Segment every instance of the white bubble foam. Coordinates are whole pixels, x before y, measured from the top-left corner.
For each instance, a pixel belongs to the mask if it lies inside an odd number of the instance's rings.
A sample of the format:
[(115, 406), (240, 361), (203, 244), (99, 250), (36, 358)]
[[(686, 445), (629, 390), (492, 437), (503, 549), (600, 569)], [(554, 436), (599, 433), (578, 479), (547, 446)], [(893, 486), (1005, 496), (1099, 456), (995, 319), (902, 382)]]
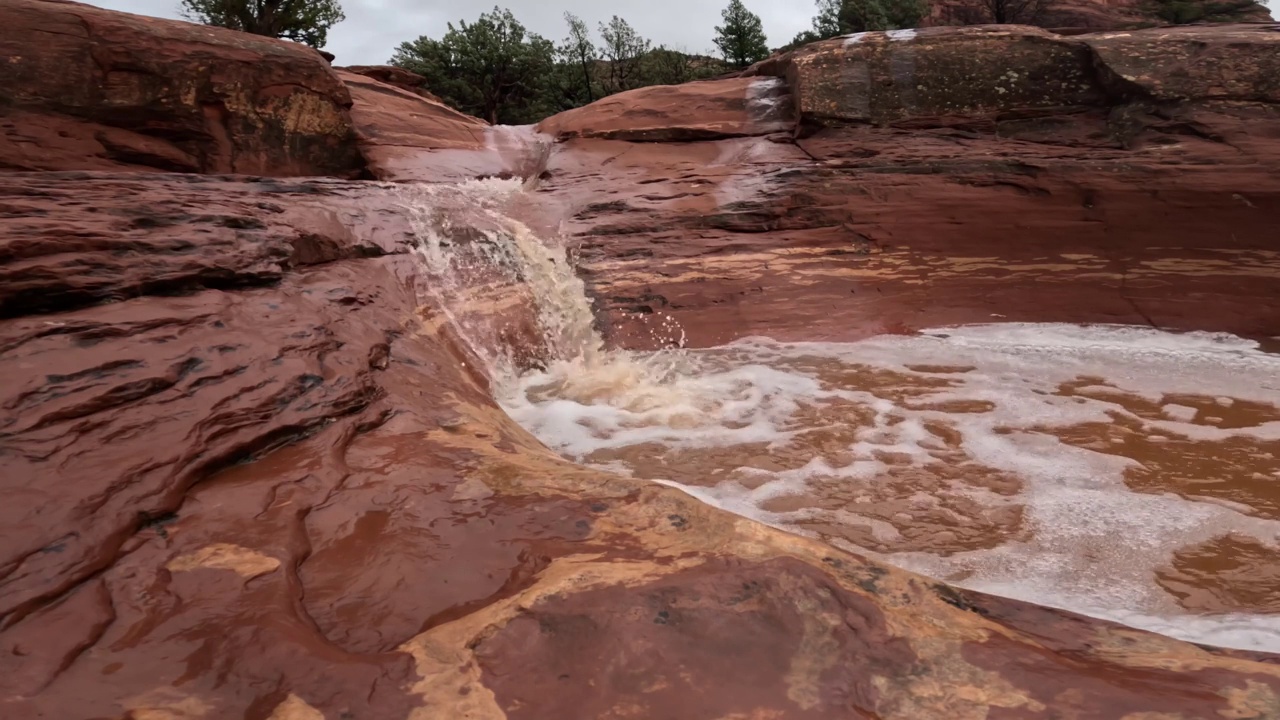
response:
[[(886, 547), (903, 541), (902, 531), (920, 511), (965, 522), (929, 490), (907, 496), (909, 509), (887, 518), (858, 511), (897, 467), (928, 474), (959, 460), (1021, 481), (1013, 496), (948, 480), (941, 492), (965, 497), (987, 508), (1022, 505), (1025, 528), (992, 548), (940, 554), (901, 551), (887, 556), (889, 562), (971, 588), (1089, 614), (1200, 642), (1280, 652), (1280, 619), (1250, 614), (1193, 615), (1157, 584), (1155, 572), (1171, 563), (1175, 551), (1235, 532), (1276, 548), (1280, 543), (1280, 524), (1234, 497), (1197, 499), (1129, 489), (1125, 473), (1149, 469), (1120, 450), (1134, 432), (1168, 443), (1247, 441), (1261, 447), (1280, 438), (1280, 414), (1224, 429), (1221, 418), (1245, 401), (1280, 407), (1280, 356), (1263, 353), (1253, 341), (1216, 333), (1170, 333), (1124, 326), (1001, 324), (938, 329), (911, 336), (883, 336), (856, 343), (778, 343), (766, 338), (748, 338), (726, 347), (668, 357), (614, 354), (612, 370), (559, 365), (522, 377), (505, 404), (510, 414), (553, 448), (580, 460), (596, 452), (648, 444), (682, 451), (765, 442), (773, 453), (792, 453), (807, 433), (826, 433), (822, 450), (776, 469), (721, 467), (707, 470), (697, 486), (674, 484), (705, 502), (797, 532), (806, 520), (863, 529)], [(770, 501), (820, 493), (841, 483), (851, 501), (842, 507), (767, 511)], [(1057, 433), (1092, 427), (1085, 438), (1066, 443)], [(831, 403), (861, 408), (857, 423)], [(941, 425), (955, 437), (946, 441), (929, 428)], [(1207, 416), (1188, 403), (1202, 397)], [(1256, 459), (1274, 459), (1274, 453), (1256, 449)]]

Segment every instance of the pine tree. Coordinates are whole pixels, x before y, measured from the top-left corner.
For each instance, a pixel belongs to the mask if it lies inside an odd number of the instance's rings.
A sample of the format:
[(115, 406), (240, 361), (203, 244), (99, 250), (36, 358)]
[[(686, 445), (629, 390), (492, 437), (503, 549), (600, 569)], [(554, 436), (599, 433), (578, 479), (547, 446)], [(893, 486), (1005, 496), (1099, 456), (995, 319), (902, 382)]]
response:
[(740, 0), (732, 0), (722, 13), (723, 25), (716, 27), (716, 36), (714, 41), (726, 61), (737, 67), (745, 67), (768, 56), (769, 52), (760, 17), (748, 10)]
[(338, 0), (181, 0), (182, 13), (187, 19), (204, 24), (227, 28), (258, 35), (288, 39), (319, 48), (324, 46), (329, 28), (345, 19)]

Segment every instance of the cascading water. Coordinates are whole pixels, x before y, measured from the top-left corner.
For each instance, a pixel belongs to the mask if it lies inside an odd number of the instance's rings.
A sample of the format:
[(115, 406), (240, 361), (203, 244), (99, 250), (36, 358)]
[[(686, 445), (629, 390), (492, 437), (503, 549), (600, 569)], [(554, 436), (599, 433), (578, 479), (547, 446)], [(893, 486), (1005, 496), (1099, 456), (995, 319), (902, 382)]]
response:
[[(427, 277), (435, 308), (444, 315), (472, 352), (482, 362), (500, 400), (511, 398), (522, 372), (537, 366), (550, 389), (577, 397), (597, 397), (604, 388), (658, 388), (673, 376), (683, 356), (675, 350), (641, 356), (605, 351), (584, 284), (575, 271), (563, 240), (539, 238), (526, 224), (513, 217), (512, 206), (522, 199), (526, 184), (516, 179), (485, 179), (453, 185), (414, 185), (399, 189), (419, 242), (417, 250)], [(671, 332), (661, 344), (681, 346), (683, 338)]]
[[(428, 285), (436, 309), (445, 315), (470, 349), (484, 363), (492, 381), (504, 388), (527, 360), (518, 356), (531, 349), (514, 347), (511, 341), (523, 321), (534, 322), (536, 327), (537, 352), (543, 361), (588, 364), (597, 362), (604, 346), (596, 330), (581, 279), (572, 271), (564, 248), (542, 242), (527, 226), (506, 214), (505, 203), (522, 189), (520, 180), (488, 179), (452, 185), (415, 185), (399, 190), (419, 241), (417, 250), (429, 281)], [(532, 317), (523, 312), (532, 308)]]
[(503, 408), (544, 442), (574, 460), (676, 486), (714, 505), (964, 586), (1065, 608), (1192, 640), (1280, 652), (1280, 578), (1266, 576), (1280, 561), (1280, 370), (1280, 357), (1232, 336), (1109, 326), (1017, 325), (974, 326), (846, 343), (779, 343), (756, 337), (708, 350), (635, 353), (608, 349), (596, 330), (590, 302), (562, 241), (545, 242), (513, 216), (512, 208), (530, 200), (518, 181), (487, 180), (459, 185), (403, 188), (436, 307), (485, 366)]

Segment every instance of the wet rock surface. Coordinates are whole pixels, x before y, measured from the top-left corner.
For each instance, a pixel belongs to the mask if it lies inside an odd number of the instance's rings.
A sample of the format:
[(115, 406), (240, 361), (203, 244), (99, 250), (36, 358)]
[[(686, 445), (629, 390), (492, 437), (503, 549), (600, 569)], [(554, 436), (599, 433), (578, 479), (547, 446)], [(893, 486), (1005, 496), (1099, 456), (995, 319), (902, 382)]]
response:
[[(647, 144), (576, 138), (557, 146), (541, 189), (568, 216), (589, 283), (614, 342), (651, 347), (654, 329), (671, 316), (686, 329), (689, 342), (709, 347), (752, 332), (784, 339), (849, 339), (940, 324), (1008, 320), (1146, 324), (1165, 329), (1205, 329), (1268, 337), (1280, 326), (1272, 298), (1279, 266), (1271, 220), (1277, 212), (1280, 116), (1273, 94), (1280, 35), (1266, 26), (1244, 25), (1059, 37), (1034, 28), (988, 27), (875, 33), (818, 43), (756, 66), (754, 73), (786, 79), (797, 114), (798, 132), (701, 143)], [(1232, 57), (1194, 64), (1193, 53)], [(1228, 68), (1220, 79), (1201, 68)], [(550, 119), (564, 135), (567, 119)]]
[(64, 0), (9, 0), (0, 7), (0, 84), (6, 92), (0, 113), (0, 168), (16, 170), (89, 170), (126, 169), (270, 175), (358, 175), (364, 162), (351, 143), (350, 95), (316, 52), (300, 44), (202, 26), (114, 12)]
[(692, 82), (674, 86), (656, 86), (602, 99), (590, 105), (553, 116), (538, 125), (537, 130), (562, 140), (573, 137), (585, 137), (643, 142), (671, 142), (720, 139), (788, 131), (792, 128), (792, 110), (785, 84), (775, 79), (748, 77), (717, 81)]
[[(1077, 34), (1090, 31), (1130, 30), (1167, 24), (1159, 15), (1160, 5), (1136, 0), (1072, 0), (1072, 2), (1060, 2), (1041, 4), (1037, 10), (1027, 5), (1022, 11), (1006, 5), (1005, 12), (1012, 11), (1011, 21), (1028, 23), (1068, 34)], [(931, 4), (928, 16), (922, 21), (922, 25), (937, 26), (969, 25), (992, 21), (991, 6), (974, 0), (939, 0)], [(1272, 22), (1272, 17), (1266, 5), (1253, 3), (1229, 6), (1209, 4), (1201, 6), (1213, 14), (1213, 20), (1217, 22)]]
[[(874, 713), (880, 699), (875, 677), (886, 668), (905, 668), (920, 660), (907, 640), (890, 634), (883, 611), (872, 601), (830, 582), (823, 571), (790, 558), (750, 564), (718, 559), (632, 590), (615, 586), (546, 601), (515, 620), (475, 649), (487, 683), (512, 718), (605, 717), (622, 704), (643, 717), (712, 717), (772, 713), (818, 718), (841, 713), (853, 718)], [(568, 682), (592, 689), (588, 695), (552, 693), (546, 689)]]
[[(424, 293), (411, 229), (394, 188), (332, 179), (284, 180), (105, 172), (9, 172), (0, 178), (0, 479), (6, 497), (0, 531), (0, 716), (20, 718), (548, 718), (553, 717), (1268, 718), (1280, 715), (1280, 670), (1273, 658), (1204, 648), (1022, 603), (956, 590), (709, 507), (676, 490), (577, 466), (554, 455), (503, 414)], [(640, 143), (566, 129), (551, 155), (529, 158), (523, 137), (471, 146), (428, 117), (418, 126), (394, 108), (432, 101), (357, 75), (350, 119), (383, 179), (465, 176), (493, 160), (546, 166), (537, 196), (545, 213), (566, 212), (604, 322), (618, 342), (648, 343), (632, 313), (677, 315), (694, 344), (714, 344), (748, 332), (820, 338), (1002, 316), (1125, 321), (1275, 334), (1275, 108), (1262, 99), (1173, 106), (1089, 105), (1027, 115), (1002, 107), (964, 122), (920, 121), (910, 127), (819, 121), (799, 106), (802, 139), (767, 124), (719, 141)], [(20, 0), (0, 12), (38, 8), (126, 25), (152, 39), (203, 31), (55, 3)], [(391, 117), (424, 141), (373, 143)], [(237, 69), (242, 51), (222, 45), (206, 63)], [(1186, 556), (1167, 575), (1174, 586), (1197, 571)], [(280, 147), (268, 124), (244, 146)], [(86, 149), (77, 168), (117, 167)], [(265, 169), (288, 175), (303, 166), (288, 159)], [(120, 36), (102, 45), (122, 53), (136, 42)], [(1135, 117), (1123, 142), (1109, 130)]]
[(355, 101), (351, 114), (362, 155), (367, 159), (370, 172), (382, 180), (462, 181), (502, 166), (487, 150), (491, 128), (483, 121), (463, 114), (436, 100), (399, 85), (392, 85), (362, 74), (340, 70), (337, 75), (349, 87)]
[(337, 70), (352, 74), (361, 75), (412, 93), (429, 100), (441, 102), (437, 96), (425, 89), (426, 78), (409, 70), (395, 66), (385, 65), (377, 66), (344, 66)]

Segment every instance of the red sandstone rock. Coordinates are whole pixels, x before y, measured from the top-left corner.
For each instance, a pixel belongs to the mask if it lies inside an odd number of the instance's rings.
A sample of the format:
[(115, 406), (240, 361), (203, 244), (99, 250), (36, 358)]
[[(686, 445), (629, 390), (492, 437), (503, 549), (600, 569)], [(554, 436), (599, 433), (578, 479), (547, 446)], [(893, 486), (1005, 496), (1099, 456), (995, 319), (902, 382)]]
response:
[(1231, 25), (1165, 28), (1137, 33), (1104, 33), (1081, 38), (1093, 51), (1102, 65), (1116, 78), (1123, 91), (1126, 83), (1132, 83), (1140, 97), (1164, 102), (1205, 101), (1280, 104), (1280, 27)]
[[(122, 177), (10, 176), (2, 183), (11, 213), (5, 221), (3, 314), (24, 316), (5, 325), (5, 358), (30, 371), (26, 377), (8, 376), (4, 404), (13, 414), (5, 423), (4, 476), (35, 499), (58, 487), (55, 501), (33, 516), (25, 504), (6, 506), (3, 530), (4, 565), (10, 568), (0, 596), (0, 614), (26, 614), (23, 608), (103, 567), (138, 524), (171, 512), (194, 477), (368, 404), (378, 393), (367, 377), (373, 346), (387, 341), (380, 331), (364, 346), (317, 322), (307, 291), (285, 300), (274, 290), (288, 268), (392, 252), (399, 240), (393, 233), (356, 239), (344, 213), (341, 187), (235, 183)], [(79, 470), (66, 465), (55, 471), (41, 459), (70, 443), (85, 461)], [(158, 410), (184, 397), (213, 413), (205, 420), (186, 412), (173, 417)], [(359, 304), (370, 300), (339, 286), (322, 289), (326, 302)], [(126, 436), (144, 437), (147, 444), (131, 451), (117, 441)], [(103, 474), (100, 468), (122, 462), (129, 471)], [(131, 297), (169, 295), (168, 300), (132, 301)], [(123, 345), (104, 341), (122, 334), (134, 338)], [(265, 337), (274, 337), (274, 350), (261, 345)], [(76, 310), (111, 300), (86, 314)]]
[[(103, 304), (70, 295), (41, 313), (0, 321), (0, 369), (12, 384), (3, 426), (6, 572), (0, 710), (5, 716), (550, 717), (569, 715), (855, 717), (1033, 716), (1051, 708), (1083, 717), (1119, 717), (1138, 710), (1263, 717), (1256, 705), (1280, 690), (1280, 666), (949, 588), (730, 516), (670, 489), (579, 468), (553, 456), (499, 412), (419, 306), (413, 263), (387, 192), (346, 183), (243, 183), (115, 174), (80, 174), (69, 203), (66, 174), (11, 174), (0, 193), (27, 209), (4, 224), (38, 236), (29, 216), (101, 233), (101, 246), (167, 253), (152, 237), (114, 236), (101, 230), (156, 217), (169, 238), (239, 237), (239, 243), (211, 242), (196, 255), (235, 268), (254, 252), (272, 268), (225, 287), (191, 286), (179, 296), (142, 295)], [(229, 228), (223, 219), (264, 209), (264, 228)], [(101, 256), (86, 252), (83, 266), (114, 272)], [(148, 197), (145, 210), (122, 197)]]
[(481, 175), (499, 174), (504, 166), (500, 157), (490, 149), (492, 130), (484, 121), (464, 114), (442, 103), (363, 75), (339, 70), (339, 76), (351, 91), (354, 101), (351, 113), (362, 153), (372, 173), (381, 179), (400, 180), (458, 181)]
[[(545, 196), (575, 218), (566, 228), (578, 236), (583, 267), (615, 342), (651, 345), (650, 330), (669, 314), (681, 322), (692, 345), (715, 345), (753, 332), (794, 339), (842, 339), (942, 324), (999, 320), (1147, 323), (1166, 328), (1224, 330), (1265, 337), (1280, 329), (1280, 316), (1270, 298), (1280, 282), (1280, 251), (1272, 228), (1280, 206), (1280, 118), (1271, 81), (1280, 35), (1256, 25), (1062, 37), (1029, 28), (942, 28), (819, 43), (758, 66), (756, 71), (789, 78), (802, 130), (793, 144), (777, 144), (778, 137), (660, 146), (582, 139), (565, 142), (551, 158)], [(1223, 61), (1193, 68), (1188, 56), (1196, 47)], [(642, 96), (632, 96), (636, 118), (647, 117)]]
[(416, 73), (400, 67), (389, 66), (345, 66), (337, 69), (347, 73), (361, 75), (410, 92), (433, 102), (444, 103), (441, 99), (428, 91), (425, 87), (426, 78)]
[[(956, 590), (728, 515), (674, 490), (575, 466), (553, 456), (498, 411), (422, 302), (396, 201), (387, 190), (341, 182), (239, 182), (131, 174), (31, 174), (9, 174), (0, 196), (26, 209), (2, 220), (6, 245), (52, 226), (92, 231), (97, 248), (154, 254), (137, 265), (131, 296), (103, 304), (94, 296), (62, 293), (56, 306), (0, 321), (0, 370), (8, 380), (0, 423), (0, 473), (6, 491), (0, 708), (4, 717), (559, 717), (571, 714), (705, 718), (737, 714), (803, 718), (942, 718), (997, 712), (1027, 717), (1050, 710), (1094, 719), (1173, 710), (1194, 716), (1267, 717), (1262, 701), (1280, 691), (1280, 667), (1239, 653), (1220, 653), (1055, 611)], [(159, 242), (143, 217), (155, 219), (170, 243), (190, 240), (191, 284), (180, 290), (143, 281), (174, 272), (162, 259), (184, 251)], [(85, 269), (113, 272), (111, 252), (75, 251)], [(235, 281), (218, 287), (197, 269), (227, 266)], [(237, 227), (226, 218), (261, 216), (263, 226)], [(57, 267), (54, 254), (28, 253), (34, 263)], [(127, 202), (140, 194), (154, 201), (147, 211)]]
[(154, 169), (184, 172), (223, 172), (275, 176), (300, 175), (355, 175), (363, 164), (352, 144), (348, 91), (314, 50), (294, 43), (186, 23), (117, 13), (63, 0), (6, 0), (0, 9), (0, 83), (6, 99), (0, 111), (0, 168), (29, 170)]
[(867, 33), (811, 44), (762, 67), (761, 71), (785, 76), (804, 122), (849, 121), (881, 124), (947, 117), (974, 119), (1010, 111), (1028, 112), (1105, 104), (1105, 90), (1093, 79), (1092, 54), (1084, 42), (1063, 40), (1043, 30), (1018, 26), (961, 27)]
[[(1166, 24), (1153, 10), (1154, 3), (1143, 0), (1071, 0), (1067, 2), (1059, 0), (1045, 3), (1038, 15), (1012, 20), (1047, 28), (1091, 31), (1143, 28)], [(936, 0), (930, 4), (930, 11), (923, 24), (929, 26), (949, 26), (981, 24), (995, 21), (983, 0)], [(1268, 22), (1272, 19), (1267, 7), (1261, 3), (1235, 12), (1228, 19), (1235, 22)], [(1218, 3), (1206, 2), (1204, 5), (1222, 7)]]
[(359, 146), (371, 173), (380, 179), (398, 181), (453, 182), (486, 177), (535, 177), (540, 174), (550, 142), (527, 128), (497, 127), (453, 109), (429, 94), (409, 90), (374, 78), (382, 73), (357, 74), (340, 70), (339, 75), (350, 89), (354, 100), (351, 115), (356, 128)]
[[(9, 173), (0, 178), (0, 515), (0, 716), (19, 718), (723, 718), (1274, 717), (1280, 670), (1273, 656), (1206, 649), (1066, 613), (958, 590), (721, 512), (669, 488), (569, 464), (548, 451), (498, 410), (447, 323), (427, 304), (401, 196), (383, 186), (337, 181), (283, 182), (136, 173)], [(874, 101), (834, 95), (862, 87), (797, 77), (803, 132), (674, 143), (571, 137), (546, 157), (522, 130), (506, 143), (468, 140), (469, 122), (399, 88), (352, 76), (353, 114), (372, 168), (386, 179), (470, 177), (485, 166), (538, 172), (540, 212), (564, 216), (613, 336), (640, 345), (624, 312), (675, 313), (696, 345), (763, 333), (806, 340), (992, 318), (1129, 322), (1276, 333), (1277, 116), (1271, 95), (1208, 90), (1178, 65), (1183, 40), (1141, 34), (1069, 40), (1016, 31), (965, 35), (913, 52), (908, 42), (828, 49), (824, 64), (881, 79)], [(1101, 73), (1065, 107), (1021, 85), (1004, 106), (989, 94), (967, 94), (963, 113), (937, 113), (948, 96), (908, 102), (911, 58), (931, 57), (988, 72), (983, 58), (965, 58), (965, 42), (976, 52), (1011, 43), (1019, 75), (1092, 52), (1135, 70), (1122, 88)], [(697, 124), (654, 92), (552, 122), (566, 128), (646, 129), (632, 138), (679, 137)], [(1236, 72), (1253, 72), (1254, 38), (1243, 34)], [(749, 127), (739, 108), (724, 122)]]
[(692, 82), (676, 86), (653, 86), (609, 97), (586, 106), (555, 115), (536, 126), (539, 131), (563, 139), (574, 137), (589, 137), (637, 141), (687, 141), (758, 135), (789, 130), (792, 124), (786, 89), (782, 83), (763, 78), (736, 78), (727, 80)]

